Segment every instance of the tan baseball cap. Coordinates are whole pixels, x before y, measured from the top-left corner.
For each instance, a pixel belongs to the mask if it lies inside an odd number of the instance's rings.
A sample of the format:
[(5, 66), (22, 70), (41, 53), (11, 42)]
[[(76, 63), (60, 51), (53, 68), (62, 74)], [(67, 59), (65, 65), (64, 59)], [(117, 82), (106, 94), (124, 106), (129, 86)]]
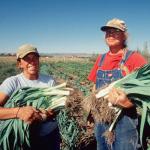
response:
[(16, 55), (17, 57), (17, 59), (25, 57), (27, 54), (32, 53), (36, 53), (39, 57), (39, 54), (36, 47), (33, 46), (29, 44), (25, 44), (21, 46), (18, 48)]
[(112, 28), (120, 29), (120, 30), (125, 32), (126, 30), (127, 32), (127, 27), (124, 21), (116, 18), (113, 19), (109, 21), (108, 21), (106, 25), (101, 27), (101, 28), (102, 31), (106, 31), (107, 29)]

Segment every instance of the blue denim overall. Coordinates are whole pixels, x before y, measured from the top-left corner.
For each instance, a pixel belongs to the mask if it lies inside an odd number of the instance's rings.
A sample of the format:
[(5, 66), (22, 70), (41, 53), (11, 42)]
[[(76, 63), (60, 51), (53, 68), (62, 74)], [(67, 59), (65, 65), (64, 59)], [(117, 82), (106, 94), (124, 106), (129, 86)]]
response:
[[(104, 132), (109, 128), (108, 124), (100, 123), (96, 123), (95, 126), (95, 133), (97, 144), (97, 150), (137, 150), (138, 140), (138, 133), (136, 128), (138, 123), (138, 121), (135, 110), (133, 111), (129, 109), (124, 112), (123, 112), (121, 117), (118, 121), (115, 128), (115, 140), (113, 144), (112, 145), (108, 145), (105, 140), (104, 136), (102, 136)], [(101, 87), (114, 81), (123, 77), (122, 72), (120, 68), (116, 68), (118, 69), (108, 70), (103, 70), (99, 69), (97, 72), (96, 87), (97, 89)], [(125, 63), (128, 58), (131, 54), (132, 53), (131, 51), (127, 51), (120, 63), (120, 65)], [(99, 67), (101, 67), (105, 58), (106, 54), (103, 54), (99, 63)]]

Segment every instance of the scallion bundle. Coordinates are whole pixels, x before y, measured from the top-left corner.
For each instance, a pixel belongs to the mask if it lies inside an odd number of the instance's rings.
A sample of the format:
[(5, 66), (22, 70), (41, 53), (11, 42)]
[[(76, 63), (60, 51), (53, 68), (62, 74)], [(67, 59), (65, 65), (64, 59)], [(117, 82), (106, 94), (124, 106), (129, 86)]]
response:
[[(57, 86), (52, 87), (40, 88), (29, 87), (25, 87), (14, 92), (10, 98), (7, 102), (4, 107), (11, 108), (15, 107), (32, 106), (37, 109), (54, 109), (52, 110), (57, 111), (63, 108), (64, 108), (67, 97), (70, 93), (72, 89), (68, 88), (66, 88), (66, 82), (62, 84)], [(4, 150), (18, 150), (30, 148), (30, 142), (29, 137), (30, 139), (29, 130), (29, 124), (28, 124), (23, 121), (19, 119), (9, 119), (7, 120), (1, 120), (0, 123), (1, 127), (0, 132), (0, 147)]]
[[(142, 110), (141, 116), (140, 135), (140, 139), (142, 143), (142, 139), (145, 122), (148, 122), (149, 126), (150, 124), (150, 64), (147, 64), (135, 71), (123, 78), (112, 83), (105, 88), (101, 90), (96, 94), (96, 98), (99, 99), (103, 98), (104, 97), (109, 93), (112, 88), (118, 88), (122, 90), (126, 93), (128, 97), (137, 107), (138, 108)], [(109, 129), (110, 131), (113, 129), (114, 125), (116, 122), (118, 117), (121, 113), (122, 108), (118, 108), (118, 113), (115, 118)]]

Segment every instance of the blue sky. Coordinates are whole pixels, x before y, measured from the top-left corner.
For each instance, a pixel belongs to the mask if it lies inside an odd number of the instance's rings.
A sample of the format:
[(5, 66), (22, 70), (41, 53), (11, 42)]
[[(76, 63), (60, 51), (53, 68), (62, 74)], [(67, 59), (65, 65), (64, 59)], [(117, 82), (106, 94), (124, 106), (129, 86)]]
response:
[(138, 48), (142, 49), (145, 42), (148, 42), (148, 47), (150, 47), (150, 0), (123, 0), (125, 1), (118, 0), (0, 0), (0, 51), (5, 53), (10, 52), (15, 53), (18, 47), (23, 44), (28, 43), (32, 44), (38, 47), (39, 53), (77, 53), (81, 52), (92, 53), (101, 53), (107, 51), (107, 47), (104, 40), (104, 33), (100, 31), (100, 27), (106, 24), (107, 21), (113, 18), (119, 18), (125, 21), (128, 27), (129, 37), (128, 44), (130, 49), (134, 49)]

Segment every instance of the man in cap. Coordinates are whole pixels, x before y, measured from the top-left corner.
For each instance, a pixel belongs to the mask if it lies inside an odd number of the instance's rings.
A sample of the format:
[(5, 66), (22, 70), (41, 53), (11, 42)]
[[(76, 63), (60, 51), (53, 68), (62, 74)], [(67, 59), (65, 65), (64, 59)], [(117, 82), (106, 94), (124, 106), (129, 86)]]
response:
[[(126, 44), (127, 38), (127, 27), (124, 21), (116, 18), (108, 21), (106, 25), (101, 27), (101, 29), (105, 34), (105, 41), (108, 47), (108, 52), (99, 55), (88, 77), (89, 80), (95, 83), (94, 89), (98, 89), (110, 83), (123, 77), (129, 73), (142, 66), (147, 63), (143, 56), (136, 51), (132, 51), (128, 50), (127, 43)], [(115, 138), (108, 143), (104, 135), (105, 132), (109, 127), (108, 123), (96, 122), (95, 129), (95, 133), (97, 144), (97, 150), (106, 150), (110, 149), (115, 150), (138, 150), (138, 141), (137, 122), (138, 124), (136, 109), (135, 107), (127, 97), (124, 92), (117, 89), (113, 89), (109, 94), (108, 101), (114, 106), (123, 107), (123, 111), (115, 127), (114, 132)]]
[(47, 111), (41, 110), (43, 111), (36, 110), (36, 108), (30, 106), (11, 108), (7, 108), (3, 107), (6, 102), (12, 94), (12, 93), (18, 89), (25, 87), (44, 87), (53, 86), (55, 83), (54, 79), (50, 76), (41, 74), (39, 72), (39, 58), (40, 56), (37, 50), (37, 48), (32, 45), (28, 44), (25, 44), (18, 48), (16, 55), (17, 57), (17, 63), (18, 67), (23, 71), (21, 73), (10, 77), (5, 80), (4, 81), (0, 86), (0, 120), (11, 119), (19, 119), (31, 125), (37, 123), (37, 125), (35, 125), (36, 130), (33, 128), (34, 133), (31, 134), (31, 149), (35, 150), (42, 150), (40, 149), (49, 150), (59, 150), (60, 148), (60, 137), (56, 121), (52, 119), (52, 120), (41, 122), (42, 121), (44, 115), (45, 119), (47, 118), (52, 118), (53, 114), (52, 110)]

